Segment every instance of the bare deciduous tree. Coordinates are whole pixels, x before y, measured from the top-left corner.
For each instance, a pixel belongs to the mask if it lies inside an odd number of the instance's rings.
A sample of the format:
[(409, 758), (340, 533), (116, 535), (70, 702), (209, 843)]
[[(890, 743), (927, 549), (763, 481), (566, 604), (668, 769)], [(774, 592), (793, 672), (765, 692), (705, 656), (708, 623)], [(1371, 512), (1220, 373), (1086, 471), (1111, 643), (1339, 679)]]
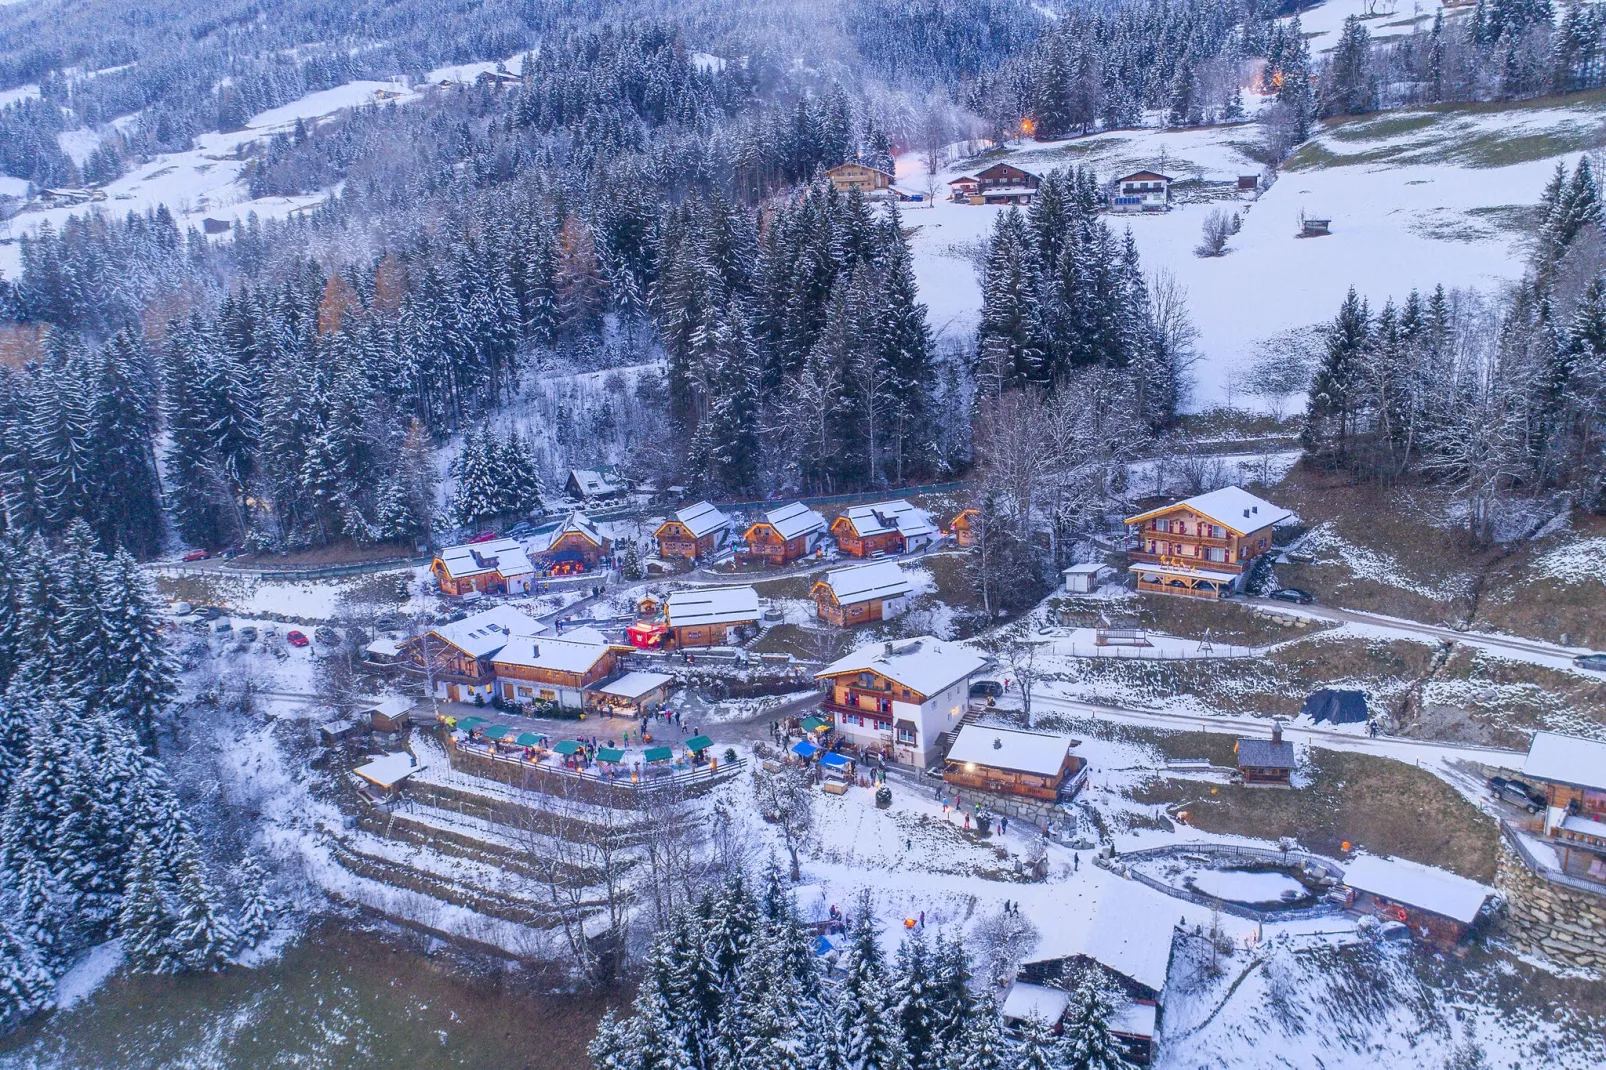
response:
[(1208, 213), (1203, 223), (1201, 240), (1194, 250), (1196, 255), (1203, 258), (1224, 256), (1229, 241), (1238, 228), (1235, 226), (1236, 214), (1223, 208), (1217, 208)]
[(814, 826), (814, 794), (810, 776), (803, 767), (785, 764), (772, 772), (760, 766), (755, 767), (753, 776), (756, 802), (761, 816), (779, 828), (789, 857), (791, 880), (800, 880), (800, 851), (804, 841)]

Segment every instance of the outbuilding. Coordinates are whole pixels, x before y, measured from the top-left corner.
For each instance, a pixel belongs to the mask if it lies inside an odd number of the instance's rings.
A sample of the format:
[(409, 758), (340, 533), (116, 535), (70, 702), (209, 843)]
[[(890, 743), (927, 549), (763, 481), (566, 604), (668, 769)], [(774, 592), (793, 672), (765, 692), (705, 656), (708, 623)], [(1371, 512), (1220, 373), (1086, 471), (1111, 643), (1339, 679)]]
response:
[(760, 614), (758, 593), (750, 586), (696, 588), (672, 592), (666, 601), (665, 611), (669, 634), (677, 648), (724, 646), (757, 629)]
[(1343, 882), (1351, 909), (1409, 925), (1414, 938), (1442, 947), (1450, 947), (1460, 942), (1477, 923), (1494, 889), (1444, 870), (1403, 859), (1361, 855), (1345, 866)]
[(354, 774), (362, 783), (364, 792), (376, 801), (390, 801), (400, 794), (404, 781), (422, 768), (413, 754), (401, 751), (372, 758), (369, 762), (355, 769)]
[(912, 584), (896, 562), (888, 560), (832, 570), (815, 584), (811, 592), (820, 619), (840, 628), (896, 617), (904, 611), (913, 592)]
[(1244, 786), (1292, 787), (1292, 776), (1296, 763), (1293, 743), (1283, 739), (1281, 722), (1275, 722), (1270, 741), (1250, 738), (1239, 739), (1235, 745), (1238, 771)]
[(1085, 781), (1086, 761), (1072, 752), (1079, 742), (1067, 734), (1024, 731), (991, 725), (967, 724), (959, 728), (944, 762), (943, 781), (958, 787), (978, 789), (1052, 801), (1073, 796)]
[(636, 717), (657, 709), (666, 701), (674, 678), (666, 674), (642, 671), (630, 671), (610, 681), (593, 685), (586, 690), (587, 706), (601, 712)]
[(416, 703), (414, 698), (406, 696), (390, 696), (370, 700), (357, 708), (356, 715), (369, 723), (374, 732), (399, 732), (411, 723), (411, 712)]
[(1102, 583), (1102, 577), (1114, 570), (1110, 566), (1102, 562), (1090, 562), (1073, 565), (1062, 571), (1063, 590), (1070, 594), (1086, 594), (1095, 592)]

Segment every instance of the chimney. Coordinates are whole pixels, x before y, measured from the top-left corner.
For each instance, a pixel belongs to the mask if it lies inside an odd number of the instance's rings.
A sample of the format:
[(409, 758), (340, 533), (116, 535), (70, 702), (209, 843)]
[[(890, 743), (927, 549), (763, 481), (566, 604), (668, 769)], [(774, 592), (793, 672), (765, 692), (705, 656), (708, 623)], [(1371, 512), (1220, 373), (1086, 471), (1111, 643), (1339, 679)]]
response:
[(1246, 518), (1250, 517), (1250, 511), (1247, 507), (1243, 511), (1243, 516)]
[(889, 658), (893, 656), (894, 652), (894, 642), (890, 640), (885, 642), (884, 648), (885, 656)]
[(1272, 742), (1275, 744), (1282, 744), (1282, 726), (1280, 720), (1274, 720), (1272, 736)]

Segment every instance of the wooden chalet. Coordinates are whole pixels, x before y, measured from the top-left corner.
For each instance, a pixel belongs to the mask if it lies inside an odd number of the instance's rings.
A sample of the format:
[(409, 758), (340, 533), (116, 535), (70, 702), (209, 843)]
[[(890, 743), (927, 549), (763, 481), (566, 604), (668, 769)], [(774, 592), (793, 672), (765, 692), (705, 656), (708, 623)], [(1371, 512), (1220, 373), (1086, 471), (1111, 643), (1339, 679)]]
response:
[(373, 757), (365, 764), (354, 769), (352, 774), (360, 782), (362, 790), (371, 798), (378, 802), (389, 802), (397, 798), (402, 792), (405, 780), (422, 768), (413, 754), (405, 750)]
[(976, 174), (976, 190), (971, 199), (971, 203), (995, 205), (1004, 204), (1030, 204), (1042, 182), (1039, 176), (1007, 163), (997, 163)]
[(839, 627), (847, 627), (894, 617), (903, 612), (914, 589), (901, 568), (894, 561), (878, 561), (830, 571), (813, 586), (811, 593), (820, 619)]
[(822, 515), (800, 501), (765, 512), (761, 519), (750, 526), (742, 536), (742, 545), (738, 552), (738, 559), (747, 562), (760, 562), (767, 565), (782, 566), (815, 553), (829, 526)]
[(1052, 801), (1073, 796), (1085, 781), (1086, 760), (1071, 752), (1079, 743), (1068, 735), (1017, 730), (988, 725), (967, 724), (960, 728), (944, 760), (943, 781), (956, 786)]
[(1143, 170), (1116, 178), (1110, 185), (1110, 207), (1112, 211), (1126, 213), (1164, 211), (1170, 204), (1169, 188), (1174, 179), (1154, 171)]
[(895, 180), (895, 176), (889, 172), (857, 162), (847, 162), (828, 169), (825, 173), (832, 185), (838, 192), (847, 193), (857, 190), (865, 194), (888, 190)]
[(1606, 743), (1552, 732), (1536, 732), (1521, 771), (1525, 780), (1544, 793), (1548, 801), (1543, 830), (1561, 860), (1564, 873), (1606, 884)]
[(460, 596), (471, 593), (528, 594), (536, 571), (519, 540), (502, 538), (487, 541), (442, 548), (431, 562), (430, 571), (436, 578), (442, 593), (449, 596)]
[(896, 500), (869, 505), (852, 507), (833, 521), (830, 529), (841, 551), (849, 556), (866, 557), (887, 553), (902, 554), (924, 549), (936, 543), (938, 533), (925, 512), (906, 501)]
[(961, 176), (948, 182), (950, 193), (950, 200), (958, 202), (969, 202), (977, 193), (979, 186), (978, 180), (973, 176)]
[(551, 574), (561, 575), (594, 570), (612, 554), (612, 540), (604, 536), (585, 513), (575, 510), (553, 531), (546, 550), (542, 556), (542, 564)]
[(1293, 743), (1283, 740), (1281, 722), (1274, 722), (1271, 740), (1240, 739), (1234, 744), (1238, 771), (1245, 786), (1267, 786), (1292, 787), (1292, 776), (1296, 763)]
[(1293, 514), (1238, 487), (1227, 487), (1127, 518), (1126, 523), (1136, 537), (1127, 554), (1140, 591), (1215, 598), (1239, 589), (1258, 556), (1270, 550), (1273, 527), (1290, 518)]
[(1067, 931), (1042, 938), (1036, 956), (1063, 944), (1079, 949), (1073, 952), (1034, 958), (1021, 965), (1000, 1010), (1007, 1025), (1017, 1026), (1034, 1014), (1058, 1031), (1069, 1004), (1070, 993), (1088, 973), (1095, 976), (1098, 986), (1114, 1001), (1107, 1026), (1131, 1063), (1147, 1066), (1152, 1060), (1175, 930), (1161, 936), (1149, 920), (1133, 914), (1129, 903), (1098, 902), (1086, 927), (1067, 926)]
[(571, 500), (583, 502), (617, 499), (628, 493), (629, 483), (613, 467), (593, 470), (581, 469), (570, 469), (565, 485), (565, 493)]
[(662, 524), (653, 534), (659, 545), (659, 556), (667, 560), (708, 561), (717, 558), (727, 545), (732, 525), (729, 517), (709, 502), (703, 501), (678, 510), (674, 516)]
[(1403, 859), (1361, 855), (1345, 865), (1343, 883), (1350, 909), (1410, 926), (1413, 938), (1441, 947), (1454, 947), (1479, 923), (1492, 888), (1444, 870)]
[(666, 674), (632, 670), (616, 678), (591, 685), (586, 691), (587, 707), (602, 713), (621, 716), (638, 717), (661, 707), (667, 699), (675, 678)]
[(617, 668), (618, 652), (610, 645), (585, 639), (542, 637), (514, 637), (491, 658), (498, 696), (505, 701), (523, 705), (538, 702), (554, 703), (564, 709), (584, 709), (586, 687), (613, 675)]
[(954, 517), (950, 525), (956, 545), (961, 548), (968, 548), (974, 545), (978, 534), (976, 530), (981, 521), (980, 509), (968, 508), (963, 510)]
[(869, 644), (843, 657), (814, 675), (825, 691), (821, 708), (833, 721), (842, 740), (855, 752), (881, 755), (894, 761), (924, 770), (939, 758), (950, 734), (956, 731), (968, 706), (968, 682), (987, 662), (967, 649), (925, 635), (912, 639)]
[(411, 723), (411, 712), (416, 703), (414, 698), (406, 696), (391, 696), (383, 698), (371, 700), (361, 705), (354, 711), (359, 720), (366, 721), (374, 732), (400, 732)]
[(666, 601), (665, 612), (669, 638), (677, 649), (727, 645), (757, 631), (760, 613), (758, 593), (751, 585), (730, 587), (696, 588), (672, 592)]
[(543, 634), (548, 627), (510, 606), (498, 606), (453, 623), (436, 626), (402, 643), (398, 662), (407, 670), (432, 682), (435, 696), (450, 701), (490, 700), (495, 680), (494, 657), (513, 638), (533, 638)]

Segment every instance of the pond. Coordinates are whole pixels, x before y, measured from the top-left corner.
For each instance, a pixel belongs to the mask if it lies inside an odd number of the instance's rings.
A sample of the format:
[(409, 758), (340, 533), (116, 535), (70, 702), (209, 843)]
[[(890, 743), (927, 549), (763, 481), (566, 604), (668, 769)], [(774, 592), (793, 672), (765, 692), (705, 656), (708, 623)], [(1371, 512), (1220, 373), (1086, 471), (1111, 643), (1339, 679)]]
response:
[(606, 998), (535, 995), (502, 982), (455, 973), (446, 956), (427, 956), (410, 940), (327, 920), (319, 923), (274, 961), (256, 969), (234, 968), (216, 975), (169, 978), (116, 976), (83, 1002), (0, 1039), (0, 1070), (42, 1067), (151, 1068), (314, 1066), (318, 1067), (482, 1067), (566, 1070), (587, 1066), (585, 1047), (607, 1003)]
[(1305, 886), (1287, 874), (1275, 871), (1223, 870), (1204, 870), (1194, 872), (1184, 879), (1184, 883), (1205, 894), (1225, 900), (1254, 906), (1283, 903), (1304, 898), (1308, 894)]

